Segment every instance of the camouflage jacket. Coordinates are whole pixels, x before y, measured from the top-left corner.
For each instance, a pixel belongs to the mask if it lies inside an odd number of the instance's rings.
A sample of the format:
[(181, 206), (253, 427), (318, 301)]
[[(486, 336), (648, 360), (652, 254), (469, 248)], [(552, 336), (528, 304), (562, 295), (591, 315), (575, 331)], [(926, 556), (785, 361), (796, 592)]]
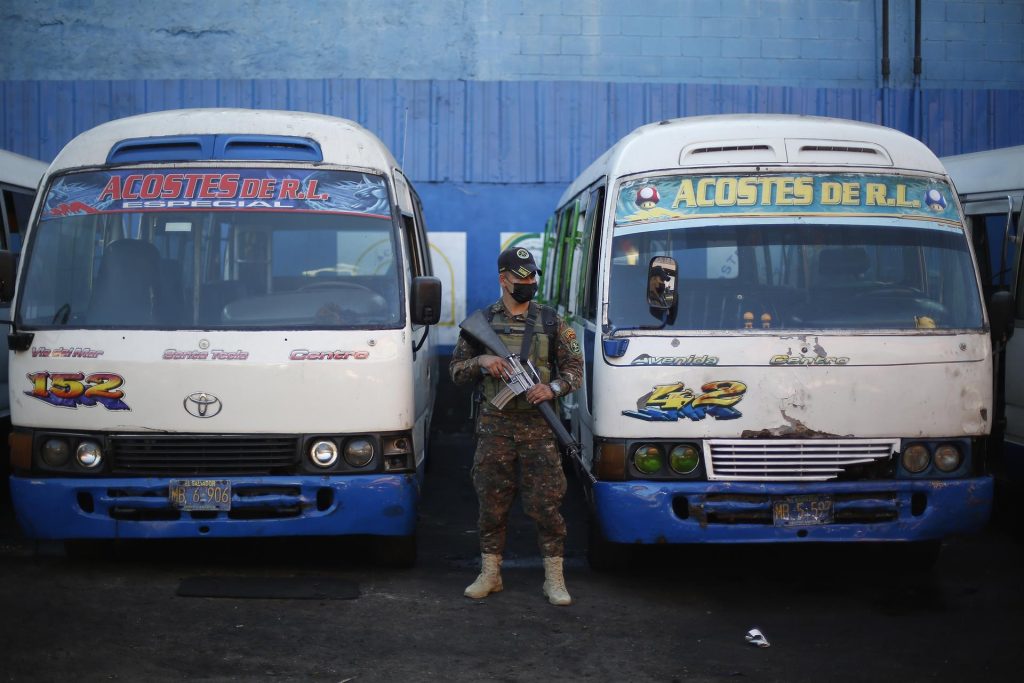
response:
[[(539, 321), (535, 328), (534, 337), (531, 346), (531, 358), (543, 382), (559, 380), (564, 388), (558, 396), (563, 396), (579, 388), (582, 384), (583, 362), (581, 347), (573, 329), (552, 311), (557, 330), (554, 336), (555, 353), (544, 353), (548, 345), (542, 338), (546, 336)], [(484, 375), (478, 360), (479, 356), (491, 353), (487, 349), (470, 339), (464, 334), (460, 334), (449, 368), (450, 376), (455, 384), (462, 385), (478, 383), (499, 383), (499, 380)], [(486, 313), (492, 317), (491, 324), (514, 353), (520, 353), (521, 340), (527, 320), (525, 315), (511, 315), (500, 300), (488, 307)], [(483, 402), (480, 409), (484, 412), (514, 412), (534, 409), (524, 398), (517, 398), (500, 411), (487, 401)], [(537, 304), (538, 319), (543, 317), (543, 305)]]

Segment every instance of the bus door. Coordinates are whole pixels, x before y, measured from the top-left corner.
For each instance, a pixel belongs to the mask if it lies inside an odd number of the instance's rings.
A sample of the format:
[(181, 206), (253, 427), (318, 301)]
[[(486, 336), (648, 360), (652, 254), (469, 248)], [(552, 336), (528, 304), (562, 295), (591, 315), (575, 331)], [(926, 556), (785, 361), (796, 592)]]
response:
[[(2, 233), (0, 233), (0, 249), (20, 253), (23, 233), (28, 226), (31, 210), (36, 194), (35, 188), (11, 183), (6, 183), (0, 180), (0, 218), (2, 218)], [(8, 388), (9, 384), (8, 355), (4, 352), (0, 361), (0, 420), (5, 420), (10, 415)], [(1, 303), (0, 308), (0, 319), (10, 320), (10, 303)], [(10, 326), (0, 324), (0, 331), (6, 336)], [(46, 166), (40, 162), (40, 175)], [(34, 176), (31, 180), (38, 183), (38, 176)], [(6, 466), (0, 468), (0, 472), (6, 472)]]
[[(1024, 286), (1019, 247), (1024, 230), (1024, 218), (1021, 213), (1024, 190), (1009, 192), (1005, 198), (972, 199), (964, 196), (962, 201), (978, 261), (985, 302), (991, 302), (994, 292), (1009, 291), (1014, 297), (1014, 329), (1024, 327)], [(995, 418), (993, 422), (993, 443), (995, 448), (1005, 441), (1007, 452), (1003, 454), (1004, 466), (1022, 471), (999, 473), (1017, 480), (1024, 478), (1024, 468), (1013, 463), (1024, 461), (1024, 440), (1024, 339), (1024, 334), (1011, 334), (1008, 339), (993, 339), (995, 359)], [(1020, 452), (1012, 457), (1006, 457), (1013, 450)]]
[[(436, 355), (433, 351), (435, 342), (430, 337), (430, 326), (411, 323), (415, 396), (414, 404), (416, 424), (414, 430), (414, 439), (423, 439), (417, 444), (416, 453), (423, 453), (429, 438), (429, 426), (432, 404), (437, 381)], [(406, 285), (410, 292), (415, 278), (433, 275), (432, 264), (420, 198), (404, 175), (396, 169), (394, 177), (399, 198), (398, 202), (402, 218), (404, 258), (409, 262), (409, 280)]]

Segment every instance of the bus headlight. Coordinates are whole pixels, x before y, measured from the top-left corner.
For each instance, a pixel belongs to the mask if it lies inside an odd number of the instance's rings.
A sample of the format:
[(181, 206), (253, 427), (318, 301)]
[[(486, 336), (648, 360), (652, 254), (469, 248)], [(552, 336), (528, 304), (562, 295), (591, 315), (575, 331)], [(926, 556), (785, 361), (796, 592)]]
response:
[(384, 437), (382, 441), (382, 453), (384, 464), (385, 472), (408, 471), (415, 469), (415, 459), (413, 453), (413, 445), (410, 436), (404, 434), (402, 435)]
[(96, 469), (102, 464), (103, 458), (102, 450), (97, 442), (87, 440), (81, 442), (76, 449), (76, 459), (79, 465), (86, 469)]
[(659, 447), (652, 445), (641, 445), (634, 450), (633, 457), (633, 462), (638, 471), (645, 474), (654, 474), (660, 471), (662, 467), (663, 459), (662, 451)]
[(952, 472), (959, 468), (963, 461), (963, 456), (956, 444), (946, 443), (939, 446), (935, 451), (934, 460), (935, 466), (940, 470), (944, 472)]
[(337, 462), (338, 456), (338, 450), (337, 446), (333, 441), (325, 440), (317, 440), (312, 445), (309, 452), (309, 457), (312, 463), (318, 467), (327, 468), (331, 467)]
[(49, 467), (57, 468), (65, 466), (69, 461), (71, 450), (67, 441), (63, 439), (51, 438), (44, 443), (41, 452), (41, 456), (44, 463)]
[(344, 453), (344, 459), (351, 467), (364, 467), (371, 461), (374, 455), (374, 447), (372, 442), (365, 438), (353, 438), (346, 443)]
[(930, 458), (930, 454), (927, 448), (923, 444), (918, 443), (907, 446), (904, 450), (902, 456), (902, 465), (907, 471), (915, 474), (923, 471), (929, 466)]
[(689, 444), (681, 444), (673, 447), (669, 454), (669, 466), (676, 473), (685, 475), (693, 472), (699, 464), (699, 453), (693, 445)]

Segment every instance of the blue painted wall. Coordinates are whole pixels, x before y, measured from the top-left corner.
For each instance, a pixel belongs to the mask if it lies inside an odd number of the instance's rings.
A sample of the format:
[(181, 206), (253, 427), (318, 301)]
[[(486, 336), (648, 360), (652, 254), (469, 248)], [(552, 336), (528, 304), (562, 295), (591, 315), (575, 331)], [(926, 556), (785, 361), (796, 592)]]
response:
[[(477, 80), (569, 80), (680, 83), (726, 83), (828, 87), (877, 87), (880, 83), (882, 0), (646, 0), (640, 4), (615, 0), (253, 0), (178, 0), (168, 3), (115, 0), (7, 0), (2, 6), (0, 80), (25, 79), (95, 80), (273, 78), (335, 78)], [(1024, 4), (1019, 0), (924, 0), (921, 39), (923, 66), (921, 85), (926, 88), (1020, 89), (1024, 84), (1024, 39)], [(891, 86), (912, 86), (913, 0), (890, 0)]]
[[(838, 116), (889, 125), (917, 136), (941, 156), (1024, 143), (1024, 3), (1020, 0), (925, 0), (922, 26), (922, 74), (913, 78), (913, 0), (890, 0), (891, 76), (880, 77), (882, 0), (648, 0), (641, 5), (614, 0), (299, 0), (286, 3), (256, 0), (152, 2), (19, 0), (0, 4), (0, 147), (48, 160), (74, 135), (104, 121), (145, 111), (196, 106), (230, 106), (315, 111), (358, 120), (389, 144), (420, 190), (431, 229), (466, 231), (470, 282), (490, 280), (499, 232), (540, 230), (566, 184), (610, 144), (640, 124), (671, 117), (730, 112), (778, 112)], [(468, 310), (485, 303), (491, 293), (469, 287)]]

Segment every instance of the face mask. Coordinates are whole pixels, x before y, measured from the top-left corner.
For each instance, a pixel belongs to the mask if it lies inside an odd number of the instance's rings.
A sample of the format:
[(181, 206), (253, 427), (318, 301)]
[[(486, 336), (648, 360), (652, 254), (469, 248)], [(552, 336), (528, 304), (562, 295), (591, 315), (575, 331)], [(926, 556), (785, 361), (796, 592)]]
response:
[(518, 303), (525, 303), (531, 301), (537, 292), (538, 287), (536, 283), (532, 283), (528, 284), (524, 283), (514, 283), (512, 291), (510, 293), (511, 297)]

